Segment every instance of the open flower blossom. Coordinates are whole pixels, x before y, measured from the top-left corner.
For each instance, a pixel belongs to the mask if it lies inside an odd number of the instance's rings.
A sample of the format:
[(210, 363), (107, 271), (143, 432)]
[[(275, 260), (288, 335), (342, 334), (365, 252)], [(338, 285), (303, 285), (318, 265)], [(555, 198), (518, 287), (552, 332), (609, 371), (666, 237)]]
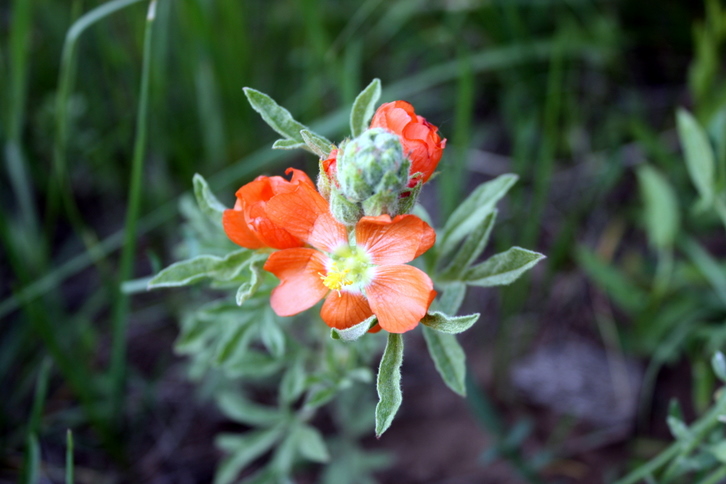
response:
[(267, 214), (268, 201), (277, 195), (294, 192), (301, 184), (314, 188), (312, 180), (302, 171), (290, 168), (285, 173), (292, 174), (290, 182), (281, 176), (261, 176), (240, 188), (236, 193), (237, 200), (233, 209), (224, 210), (222, 221), (224, 229), (229, 238), (238, 245), (251, 249), (258, 249), (268, 247), (276, 249), (284, 249), (303, 246), (305, 243), (285, 229), (283, 225), (274, 223)]
[(393, 102), (382, 104), (375, 113), (370, 124), (370, 128), (384, 128), (398, 135), (403, 146), (404, 153), (411, 161), (410, 174), (422, 173), (419, 177), (415, 177), (409, 182), (409, 186), (413, 188), (419, 181), (426, 183), (434, 172), (442, 156), (442, 152), (446, 144), (446, 139), (442, 140), (438, 132), (438, 128), (421, 116), (417, 115), (412, 105), (405, 101), (398, 100)]
[(328, 326), (339, 329), (350, 328), (375, 314), (381, 328), (392, 333), (402, 333), (413, 329), (426, 313), (435, 295), (431, 279), (423, 271), (406, 264), (432, 247), (435, 241), (435, 231), (425, 222), (413, 215), (362, 217), (349, 237), (345, 226), (335, 220), (329, 210), (328, 202), (308, 184), (300, 183), (294, 191), (277, 195), (267, 203), (266, 212), (277, 226), (284, 226), (289, 233), (311, 246), (285, 249), (272, 253), (263, 268), (280, 278), (280, 284), (272, 291), (271, 306), (279, 316), (291, 316), (308, 309), (325, 297), (320, 316)]

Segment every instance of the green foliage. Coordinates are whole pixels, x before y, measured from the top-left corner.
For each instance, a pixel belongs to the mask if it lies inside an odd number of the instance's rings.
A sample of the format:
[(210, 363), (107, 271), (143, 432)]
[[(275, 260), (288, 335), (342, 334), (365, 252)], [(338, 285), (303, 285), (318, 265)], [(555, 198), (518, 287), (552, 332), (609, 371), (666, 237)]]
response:
[(439, 332), (451, 334), (458, 334), (470, 328), (479, 318), (480, 314), (478, 313), (462, 316), (453, 317), (440, 312), (437, 311), (433, 312), (429, 312), (421, 321), (421, 323)]
[(448, 387), (461, 396), (466, 396), (465, 379), (466, 370), (465, 359), (465, 353), (454, 336), (436, 331), (425, 325), (423, 332), (427, 345), (430, 354), (440, 375)]
[(314, 145), (318, 148), (323, 144), (332, 145), (329, 141), (322, 136), (316, 134), (309, 128), (295, 120), (287, 109), (283, 108), (267, 95), (261, 92), (245, 86), (244, 92), (250, 104), (262, 117), (265, 122), (274, 130), (285, 137), (285, 139), (276, 141), (272, 148), (279, 149), (289, 149), (302, 148), (314, 153), (316, 152), (307, 145), (301, 132), (305, 130), (309, 139), (314, 140)]
[(374, 79), (356, 98), (351, 109), (350, 120), (350, 125), (351, 135), (354, 139), (364, 132), (367, 128), (376, 108), (376, 105), (381, 94), (381, 84), (379, 79)]
[(485, 261), (466, 270), (462, 276), (462, 280), (470, 285), (485, 287), (497, 286), (510, 284), (516, 280), (525, 272), (542, 260), (545, 256), (542, 254), (518, 247), (513, 247), (502, 253), (494, 255)]
[(389, 333), (386, 347), (380, 362), (377, 380), (377, 389), (379, 400), (375, 413), (376, 418), (375, 431), (377, 437), (380, 437), (390, 426), (402, 402), (401, 381), (401, 367), (403, 360), (403, 337), (399, 334)]
[(679, 136), (683, 145), (686, 165), (691, 179), (701, 198), (700, 202), (702, 207), (708, 207), (713, 204), (715, 195), (715, 162), (712, 149), (705, 133), (691, 114), (683, 109), (679, 109), (677, 116)]
[(638, 168), (637, 173), (644, 204), (644, 221), (651, 244), (657, 249), (668, 249), (673, 247), (680, 228), (680, 213), (675, 192), (665, 177), (654, 168), (648, 165), (644, 165)]

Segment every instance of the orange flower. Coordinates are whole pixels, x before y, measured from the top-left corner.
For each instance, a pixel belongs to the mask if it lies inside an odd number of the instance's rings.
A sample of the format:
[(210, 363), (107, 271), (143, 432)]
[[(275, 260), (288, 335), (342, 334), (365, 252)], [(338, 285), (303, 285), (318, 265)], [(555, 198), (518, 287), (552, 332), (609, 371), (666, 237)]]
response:
[(435, 170), (440, 160), (446, 143), (446, 139), (442, 140), (438, 133), (438, 128), (421, 116), (415, 114), (413, 106), (408, 102), (399, 100), (381, 105), (373, 116), (370, 126), (372, 128), (379, 127), (387, 129), (400, 137), (404, 152), (411, 160), (410, 174), (422, 173), (422, 175), (413, 179), (409, 183), (409, 187), (414, 187), (419, 181), (426, 183)]
[(313, 183), (305, 173), (289, 167), (285, 174), (293, 173), (290, 182), (279, 176), (268, 177), (261, 176), (240, 188), (236, 193), (237, 200), (233, 209), (224, 210), (222, 221), (225, 232), (232, 241), (245, 248), (256, 249), (267, 247), (278, 249), (285, 249), (305, 245), (301, 240), (293, 235), (282, 226), (273, 222), (268, 215), (267, 210), (268, 203), (274, 196), (293, 192), (301, 185), (314, 187)]
[(375, 314), (382, 329), (394, 333), (402, 333), (413, 329), (426, 313), (435, 295), (431, 279), (421, 270), (406, 264), (426, 251), (435, 243), (435, 232), (430, 226), (414, 215), (362, 217), (355, 227), (355, 242), (349, 239), (346, 227), (334, 219), (324, 198), (306, 184), (300, 184), (294, 192), (278, 195), (267, 204), (267, 211), (272, 221), (312, 247), (291, 248), (273, 253), (263, 268), (275, 275), (282, 281), (271, 293), (271, 306), (279, 316), (292, 316), (310, 308), (325, 297), (320, 316), (328, 326), (339, 329), (348, 328)]

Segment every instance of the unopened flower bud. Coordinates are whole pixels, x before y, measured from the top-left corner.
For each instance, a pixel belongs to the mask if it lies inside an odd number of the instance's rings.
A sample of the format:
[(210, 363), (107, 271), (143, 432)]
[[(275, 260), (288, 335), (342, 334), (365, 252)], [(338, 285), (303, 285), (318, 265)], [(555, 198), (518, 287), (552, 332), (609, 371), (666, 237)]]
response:
[(362, 203), (374, 196), (388, 200), (396, 200), (400, 192), (407, 187), (410, 162), (404, 155), (402, 146), (398, 136), (384, 129), (376, 128), (367, 130), (359, 136), (341, 146), (337, 159), (337, 179), (341, 194), (350, 201), (356, 203)]

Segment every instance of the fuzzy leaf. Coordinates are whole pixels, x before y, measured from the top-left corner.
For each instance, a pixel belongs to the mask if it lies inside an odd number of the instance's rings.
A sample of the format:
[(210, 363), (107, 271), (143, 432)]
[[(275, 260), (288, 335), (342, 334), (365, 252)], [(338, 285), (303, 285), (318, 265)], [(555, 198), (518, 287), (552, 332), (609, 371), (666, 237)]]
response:
[(376, 423), (375, 428), (375, 432), (378, 439), (389, 428), (402, 402), (402, 394), (400, 385), (401, 379), (401, 368), (403, 357), (403, 338), (401, 334), (389, 333), (387, 344), (380, 363), (377, 380), (377, 389), (379, 401), (376, 407), (375, 416)]
[(300, 143), (304, 143), (300, 133), (301, 130), (306, 129), (306, 126), (295, 120), (289, 111), (278, 104), (269, 96), (257, 90), (247, 87), (243, 89), (250, 104), (262, 117), (265, 122), (275, 131), (290, 140), (294, 140)]
[(341, 330), (335, 328), (331, 328), (331, 338), (342, 340), (347, 342), (356, 340), (366, 334), (370, 328), (377, 324), (377, 317), (374, 315), (349, 328)]
[(424, 325), (423, 330), (424, 337), (430, 354), (440, 375), (447, 386), (456, 393), (462, 396), (466, 396), (465, 375), (466, 377), (465, 353), (454, 336), (450, 334), (444, 334), (437, 332)]
[(267, 255), (261, 255), (250, 262), (249, 269), (250, 279), (241, 284), (237, 291), (235, 298), (237, 305), (240, 306), (252, 297), (257, 291), (263, 280), (262, 267), (267, 258)]
[(455, 249), (457, 243), (482, 224), (486, 217), (493, 211), (496, 204), (507, 192), (518, 179), (517, 175), (507, 174), (478, 186), (452, 214), (442, 230), (441, 240), (439, 244), (439, 253), (442, 258)]
[(268, 426), (280, 422), (282, 416), (279, 410), (275, 407), (268, 407), (256, 404), (231, 391), (225, 391), (217, 396), (216, 402), (223, 414), (227, 417), (237, 422), (255, 426)]
[(714, 200), (714, 181), (715, 163), (713, 150), (709, 142), (707, 135), (692, 115), (684, 109), (679, 109), (677, 113), (677, 126), (680, 140), (683, 147), (687, 168), (692, 181), (700, 195), (702, 205), (709, 206)]
[(452, 334), (458, 334), (468, 329), (479, 319), (480, 315), (479, 313), (469, 314), (471, 315), (457, 316), (453, 317), (441, 312), (435, 311), (437, 312), (430, 312), (422, 318), (421, 323), (430, 328), (443, 333)]
[(330, 455), (324, 440), (319, 431), (313, 427), (303, 424), (298, 431), (298, 448), (300, 455), (313, 462), (322, 463), (327, 463), (330, 459)]
[(164, 269), (149, 281), (148, 289), (164, 287), (177, 287), (195, 283), (206, 277), (222, 281), (228, 281), (237, 277), (248, 264), (254, 252), (247, 249), (242, 249), (233, 252), (222, 258), (210, 255), (201, 255), (194, 258), (175, 263)]
[(211, 220), (220, 225), (223, 212), (228, 208), (220, 202), (212, 192), (203, 176), (198, 173), (194, 175), (193, 180), (194, 192), (197, 203), (201, 211)]
[(380, 80), (376, 78), (357, 96), (353, 104), (350, 117), (350, 125), (352, 137), (356, 137), (363, 133), (368, 127), (369, 122), (374, 113), (375, 105), (380, 97), (381, 91), (381, 85)]
[(666, 178), (656, 169), (648, 165), (642, 165), (637, 170), (637, 174), (645, 209), (644, 213), (645, 223), (649, 239), (652, 245), (657, 248), (666, 249), (672, 247), (679, 229), (680, 221), (678, 204), (675, 192)]
[(326, 159), (329, 155), (333, 148), (333, 145), (326, 139), (306, 129), (300, 131), (300, 133), (307, 146), (316, 154), (322, 159)]
[(231, 454), (222, 459), (214, 478), (214, 484), (231, 484), (237, 477), (241, 470), (254, 460), (269, 450), (278, 440), (282, 434), (283, 426), (277, 426), (269, 429), (251, 432), (242, 435), (228, 434), (223, 434), (217, 437), (215, 442), (217, 446), (226, 452)]
[(483, 262), (470, 268), (464, 273), (462, 278), (467, 284), (484, 287), (498, 286), (511, 284), (525, 272), (536, 264), (546, 256), (542, 254), (518, 247), (513, 247), (506, 251), (495, 255)]
[(298, 142), (297, 140), (283, 139), (277, 139), (273, 144), (272, 149), (290, 150), (299, 149), (305, 149), (310, 151), (307, 146), (304, 142)]
[(474, 231), (468, 236), (447, 267), (442, 273), (442, 279), (447, 280), (459, 280), (462, 274), (479, 256), (487, 245), (498, 211), (494, 208), (484, 219)]

